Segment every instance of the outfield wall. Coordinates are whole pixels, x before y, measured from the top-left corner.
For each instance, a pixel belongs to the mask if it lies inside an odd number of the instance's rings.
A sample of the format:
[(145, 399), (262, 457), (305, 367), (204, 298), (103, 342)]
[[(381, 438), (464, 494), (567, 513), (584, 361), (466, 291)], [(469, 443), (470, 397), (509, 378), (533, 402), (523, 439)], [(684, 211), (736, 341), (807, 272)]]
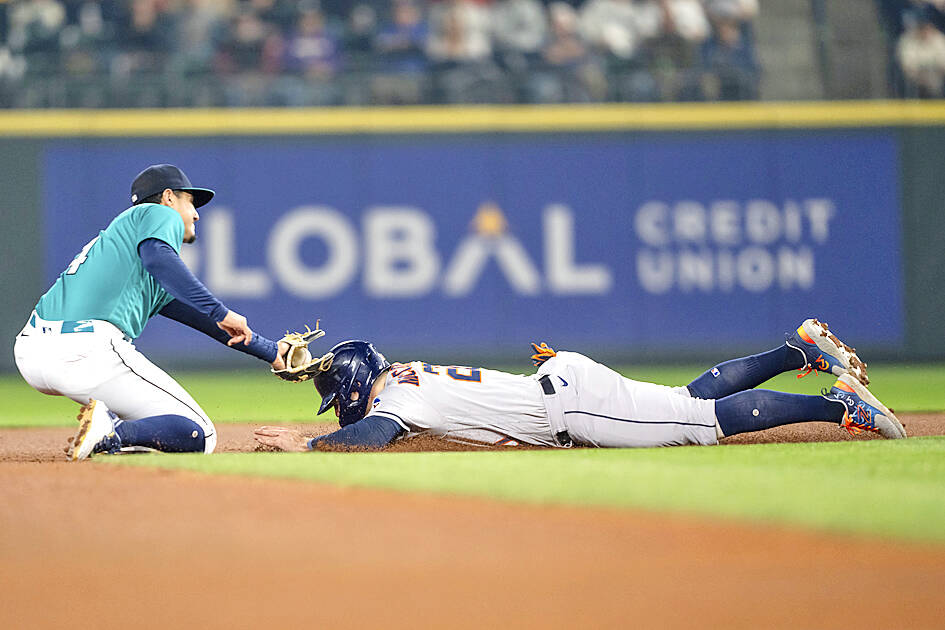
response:
[[(0, 115), (0, 238), (7, 261), (0, 333), (11, 339), (40, 294), (90, 238), (126, 205), (133, 176), (148, 163), (175, 162), (184, 168), (196, 184), (217, 189), (218, 197), (201, 214), (196, 245), (184, 247), (188, 263), (215, 294), (269, 336), (320, 318), (330, 341), (357, 336), (374, 339), (393, 355), (421, 353), (425, 358), (507, 360), (524, 354), (529, 340), (540, 339), (615, 360), (706, 358), (766, 347), (807, 314), (822, 316), (871, 357), (945, 359), (942, 310), (945, 279), (941, 240), (945, 225), (940, 206), (945, 190), (935, 157), (945, 149), (945, 106), (931, 103), (873, 103), (519, 108), (137, 112), (8, 112)], [(197, 335), (156, 317), (138, 346), (160, 363), (181, 363), (198, 343), (200, 361), (226, 361), (233, 353), (197, 342)], [(0, 364), (10, 367), (11, 351)]]

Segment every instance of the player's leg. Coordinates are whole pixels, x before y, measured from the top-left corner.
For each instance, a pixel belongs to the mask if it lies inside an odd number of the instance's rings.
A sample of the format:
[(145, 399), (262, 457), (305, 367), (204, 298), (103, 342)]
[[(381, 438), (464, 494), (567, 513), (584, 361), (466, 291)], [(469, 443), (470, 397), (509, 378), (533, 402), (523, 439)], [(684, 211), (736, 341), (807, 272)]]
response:
[(739, 392), (715, 401), (715, 413), (719, 427), (724, 436), (767, 429), (787, 424), (810, 422), (834, 422), (854, 434), (864, 430), (877, 433), (889, 439), (906, 438), (905, 430), (894, 414), (877, 399), (860, 381), (849, 374), (841, 376), (829, 391), (825, 390), (821, 396), (798, 395), (766, 390), (752, 390)]
[(577, 445), (601, 447), (646, 447), (697, 444), (715, 444), (717, 440), (717, 424), (714, 411), (715, 402), (680, 394), (675, 388), (628, 379), (613, 370), (582, 355), (570, 352), (559, 352), (555, 358), (547, 362), (540, 371), (551, 375), (563, 422), (572, 442)]
[(40, 335), (27, 335), (22, 333), (16, 337), (14, 348), (14, 357), (16, 365), (23, 379), (32, 387), (42, 393), (50, 395), (60, 395), (49, 383), (46, 374), (46, 367), (49, 363), (48, 349), (56, 349), (49, 343), (44, 341)]
[(781, 373), (802, 368), (806, 362), (802, 353), (785, 344), (766, 352), (730, 360), (719, 364), (708, 370), (686, 386), (692, 396), (704, 399), (720, 399), (735, 393), (752, 389)]
[(14, 346), (14, 356), (16, 364), (25, 381), (36, 390), (49, 395), (66, 396), (82, 404), (88, 401), (88, 390), (100, 382), (107, 372), (102, 360), (108, 339), (107, 335), (90, 332), (82, 332), (70, 334), (60, 334), (58, 328), (53, 327), (57, 322), (48, 322), (50, 326), (39, 327), (27, 325), (17, 337)]
[(90, 390), (89, 397), (101, 401), (116, 415), (115, 431), (124, 447), (137, 446), (169, 452), (213, 452), (216, 444), (216, 432), (212, 422), (196, 401), (172, 378), (136, 350), (132, 344), (121, 340), (112, 340), (111, 347), (114, 369), (110, 378)]
[(829, 331), (827, 325), (815, 319), (807, 319), (791, 334), (787, 335), (784, 344), (766, 352), (721, 363), (701, 375), (686, 387), (694, 397), (719, 399), (741, 391), (752, 389), (781, 373), (797, 369), (807, 368), (806, 374), (814, 370), (830, 373), (839, 376), (849, 372), (865, 385), (869, 382), (866, 373), (866, 365), (857, 356), (854, 349), (845, 344)]
[(806, 422), (831, 422), (840, 424), (847, 410), (842, 402), (821, 396), (802, 395), (759, 389), (753, 389), (732, 394), (715, 401), (715, 409), (720, 429), (725, 436), (731, 436), (736, 434), (763, 430), (787, 424)]
[[(89, 426), (94, 424), (96, 439), (102, 439), (114, 430), (125, 439), (121, 446), (141, 446), (165, 451), (212, 452), (216, 444), (215, 429), (206, 414), (187, 392), (169, 376), (145, 358), (113, 327), (103, 325), (90, 332), (60, 334), (58, 330), (41, 330), (28, 325), (15, 340), (14, 353), (17, 366), (27, 383), (42, 393), (67, 396), (84, 406), (79, 415), (80, 425), (77, 437), (92, 439), (88, 432)], [(101, 401), (100, 405), (89, 405), (91, 400)], [(102, 447), (111, 448), (115, 444), (107, 443)]]

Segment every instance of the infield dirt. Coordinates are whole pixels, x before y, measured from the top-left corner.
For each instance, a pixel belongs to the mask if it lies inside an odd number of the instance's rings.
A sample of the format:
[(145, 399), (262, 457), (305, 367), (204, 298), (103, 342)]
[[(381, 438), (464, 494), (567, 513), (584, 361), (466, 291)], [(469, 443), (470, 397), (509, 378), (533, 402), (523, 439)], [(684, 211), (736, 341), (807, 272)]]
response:
[[(225, 477), (65, 462), (62, 450), (69, 428), (0, 430), (0, 628), (72, 628), (513, 627), (938, 628), (945, 618), (945, 547), (906, 544), (696, 518), (599, 509), (525, 506), (475, 499), (340, 488), (301, 482)], [(809, 425), (726, 439), (735, 443), (846, 439), (845, 433), (827, 425)], [(220, 424), (219, 451), (252, 451), (251, 426)], [(945, 415), (903, 416), (911, 435), (945, 435)], [(444, 446), (431, 440), (401, 443), (399, 450), (431, 450)], [(302, 429), (321, 434), (329, 425), (305, 425)]]

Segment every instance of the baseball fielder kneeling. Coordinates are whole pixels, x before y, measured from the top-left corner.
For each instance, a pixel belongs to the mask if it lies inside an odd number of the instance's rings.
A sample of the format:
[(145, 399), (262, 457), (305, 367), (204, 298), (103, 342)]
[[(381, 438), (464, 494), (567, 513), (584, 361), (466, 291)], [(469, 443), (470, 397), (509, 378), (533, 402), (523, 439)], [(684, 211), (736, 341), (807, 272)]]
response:
[(80, 251), (36, 305), (16, 339), (14, 350), (17, 367), (28, 384), (44, 394), (67, 396), (81, 404), (78, 431), (66, 451), (71, 460), (80, 460), (98, 452), (144, 449), (177, 452), (213, 452), (217, 439), (213, 423), (201, 407), (177, 382), (138, 351), (133, 342), (156, 313), (187, 325), (233, 348), (266, 361), (276, 369), (285, 368), (281, 350), (289, 350), (288, 344), (271, 341), (253, 332), (245, 317), (223, 305), (189, 270), (179, 257), (182, 244), (195, 241), (199, 209), (215, 195), (212, 190), (195, 187), (177, 166), (162, 164), (148, 167), (134, 179), (131, 189), (131, 206), (116, 217)]

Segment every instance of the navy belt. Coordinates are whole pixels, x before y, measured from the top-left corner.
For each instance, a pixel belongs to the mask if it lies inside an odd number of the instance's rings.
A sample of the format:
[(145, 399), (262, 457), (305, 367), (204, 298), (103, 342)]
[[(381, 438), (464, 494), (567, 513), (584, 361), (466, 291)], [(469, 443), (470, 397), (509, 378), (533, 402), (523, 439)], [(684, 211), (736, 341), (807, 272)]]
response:
[[(538, 378), (538, 381), (545, 395), (555, 395), (556, 391), (554, 385), (550, 376), (546, 374)], [(573, 446), (573, 442), (569, 434), (565, 429), (553, 435), (555, 440), (558, 445), (565, 448), (569, 448)]]

